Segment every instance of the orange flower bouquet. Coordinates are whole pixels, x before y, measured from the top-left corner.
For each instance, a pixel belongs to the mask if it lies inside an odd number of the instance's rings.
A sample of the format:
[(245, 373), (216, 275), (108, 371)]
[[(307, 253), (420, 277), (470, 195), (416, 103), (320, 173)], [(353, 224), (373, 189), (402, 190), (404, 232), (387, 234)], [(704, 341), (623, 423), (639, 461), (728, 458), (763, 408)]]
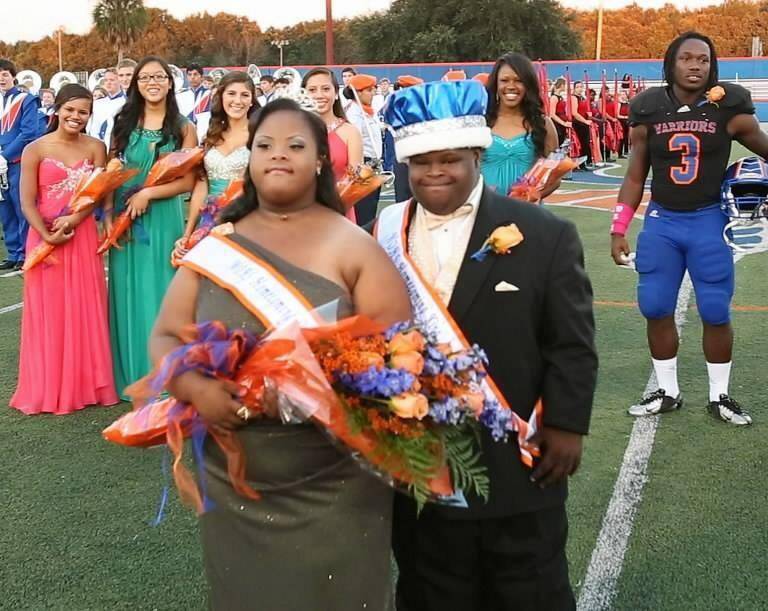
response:
[(580, 162), (569, 157), (566, 152), (570, 146), (570, 142), (566, 140), (561, 148), (551, 153), (545, 158), (541, 158), (533, 164), (530, 170), (511, 187), (508, 197), (533, 203), (541, 200), (542, 193), (550, 189), (564, 176), (576, 168)]
[(362, 165), (355, 168), (348, 168), (347, 172), (343, 178), (337, 182), (337, 190), (344, 205), (347, 211), (364, 198), (386, 183), (390, 175), (386, 173), (379, 172), (376, 168), (369, 165)]
[[(90, 174), (82, 176), (76, 185), (69, 203), (60, 211), (59, 216), (89, 212), (93, 211), (101, 199), (109, 193), (119, 187), (138, 174), (138, 169), (125, 170), (120, 160), (114, 159), (109, 162), (106, 168), (96, 168)], [(56, 261), (53, 255), (56, 246), (42, 241), (32, 251), (26, 259), (23, 269), (26, 271), (45, 261), (51, 263)]]
[[(203, 149), (198, 148), (175, 151), (167, 154), (158, 159), (150, 170), (143, 184), (128, 191), (125, 196), (126, 201), (133, 195), (142, 189), (169, 183), (187, 174), (202, 163), (204, 155)], [(97, 251), (98, 255), (114, 247), (119, 247), (118, 243), (121, 237), (130, 229), (134, 222), (131, 218), (129, 210), (126, 208), (116, 219), (109, 234), (105, 237)], [(135, 223), (140, 224), (140, 219), (136, 219)]]
[(457, 353), (428, 339), (417, 328), (405, 323), (386, 330), (366, 318), (356, 317), (315, 329), (299, 329), (296, 324), (259, 338), (243, 330), (230, 331), (219, 322), (198, 324), (183, 345), (167, 356), (157, 371), (128, 389), (137, 407), (102, 432), (107, 440), (123, 445), (145, 447), (167, 443), (175, 455), (173, 471), (182, 499), (202, 512), (206, 501), (181, 459), (184, 437), (197, 438), (196, 448), (208, 433), (227, 455), (231, 484), (241, 495), (255, 499), (260, 495), (246, 483), (243, 454), (236, 434), (208, 428), (193, 406), (159, 398), (171, 379), (193, 369), (211, 377), (233, 380), (242, 388), (239, 396), (249, 418), (280, 418), (286, 422), (313, 421), (366, 467), (392, 485), (409, 491), (420, 506), (429, 501), (465, 504), (464, 491), (487, 499), (490, 485), (485, 468), (480, 463), (478, 436), (481, 428), (487, 428), (496, 440), (505, 439), (510, 429), (511, 412), (481, 392), (485, 355), (476, 347)]
[[(242, 194), (244, 181), (241, 179), (233, 180), (221, 194), (213, 196), (209, 196), (205, 206), (201, 209), (199, 222), (197, 227), (184, 243), (183, 249), (186, 251), (190, 250), (212, 231), (216, 225), (218, 213)], [(180, 259), (176, 257), (175, 249), (171, 257), (171, 264), (175, 267), (180, 266)]]

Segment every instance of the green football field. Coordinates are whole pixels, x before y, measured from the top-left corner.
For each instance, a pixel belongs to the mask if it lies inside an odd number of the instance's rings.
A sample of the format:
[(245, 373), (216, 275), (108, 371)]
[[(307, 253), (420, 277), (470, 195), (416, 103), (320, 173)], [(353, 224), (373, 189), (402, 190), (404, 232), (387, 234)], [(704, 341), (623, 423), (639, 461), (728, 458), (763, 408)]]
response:
[[(21, 302), (22, 279), (0, 277), (0, 355), (5, 366), (0, 371), (0, 509), (0, 609), (97, 609), (205, 609), (205, 586), (195, 517), (177, 502), (174, 492), (162, 525), (152, 526), (164, 482), (161, 470), (162, 450), (133, 450), (110, 445), (101, 439), (100, 431), (129, 407), (92, 408), (64, 417), (26, 417), (6, 407), (15, 386), (21, 310), (7, 307)], [(700, 348), (701, 327), (693, 300), (686, 313), (680, 359), (681, 385), (687, 401), (683, 410), (660, 419), (646, 472), (636, 472), (629, 482), (640, 498), (636, 513), (618, 514), (618, 528), (630, 533), (625, 556), (607, 558), (616, 579), (600, 586), (611, 602), (606, 608), (629, 610), (768, 610), (768, 460), (765, 356), (768, 351), (768, 253), (747, 256), (738, 262), (735, 307), (736, 348), (732, 392), (751, 411), (756, 423), (750, 428), (732, 427), (711, 418), (704, 409), (707, 399), (706, 367)], [(571, 526), (569, 549), (572, 582), (580, 595), (635, 423), (625, 410), (644, 391), (650, 372), (643, 322), (635, 306), (635, 273), (614, 266), (608, 254), (607, 212), (554, 206), (552, 211), (577, 223), (585, 248), (587, 265), (594, 287), (600, 367), (599, 384), (582, 467), (572, 481), (569, 509)], [(343, 541), (343, 533), (329, 533), (329, 546)], [(603, 532), (610, 542), (617, 524)], [(642, 223), (634, 222), (633, 235)]]

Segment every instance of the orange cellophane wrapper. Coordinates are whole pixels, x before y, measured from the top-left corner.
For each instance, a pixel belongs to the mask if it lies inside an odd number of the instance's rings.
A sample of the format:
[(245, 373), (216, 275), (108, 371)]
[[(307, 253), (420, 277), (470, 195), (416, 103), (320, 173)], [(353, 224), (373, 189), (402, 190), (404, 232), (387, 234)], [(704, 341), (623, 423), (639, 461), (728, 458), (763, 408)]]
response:
[(572, 159), (567, 157), (562, 159), (541, 158), (534, 165), (509, 192), (509, 197), (529, 202), (538, 202), (541, 198), (541, 193), (547, 190), (569, 172), (576, 168), (578, 164)]
[[(88, 175), (82, 176), (73, 191), (72, 197), (64, 214), (77, 214), (88, 211), (89, 212), (96, 207), (97, 202), (138, 174), (138, 169), (123, 170), (121, 165), (111, 163), (107, 168), (97, 168)], [(32, 251), (26, 259), (23, 269), (26, 271), (47, 260), (53, 262), (52, 255), (57, 246), (42, 241)]]
[[(150, 170), (141, 188), (151, 187), (169, 183), (187, 174), (202, 163), (204, 155), (204, 150), (200, 148), (194, 148), (170, 152), (157, 160)], [(97, 250), (97, 254), (101, 254), (113, 247), (117, 247), (120, 239), (130, 228), (133, 222), (130, 216), (130, 212), (126, 209), (118, 216), (109, 233), (104, 239)]]
[[(414, 481), (404, 463), (378, 451), (375, 436), (351, 431), (346, 409), (326, 378), (310, 347), (310, 343), (341, 333), (356, 337), (384, 332), (382, 326), (364, 317), (355, 316), (333, 324), (312, 329), (301, 329), (295, 324), (273, 331), (240, 366), (234, 378), (246, 391), (239, 400), (256, 414), (264, 414), (265, 391), (268, 386), (279, 389), (282, 403), (287, 398), (292, 412), (288, 418), (294, 420), (312, 420), (352, 452), (357, 454), (376, 470), (384, 473), (396, 482), (407, 486)], [(200, 513), (203, 507), (203, 501), (194, 478), (182, 462), (183, 439), (191, 435), (196, 411), (192, 406), (181, 406), (172, 398), (141, 407), (123, 416), (103, 431), (104, 438), (119, 445), (146, 447), (167, 443), (174, 456), (173, 473), (181, 498)], [(259, 494), (246, 481), (244, 453), (236, 433), (208, 429), (210, 433), (227, 458), (229, 476), (234, 489), (246, 498), (259, 499)], [(442, 464), (428, 484), (434, 495), (445, 496), (454, 492), (448, 467), (441, 456)], [(138, 404), (151, 393), (144, 379), (129, 387), (128, 393)]]
[(149, 172), (143, 186), (148, 187), (169, 183), (187, 174), (202, 163), (204, 156), (204, 150), (201, 148), (192, 148), (171, 152), (159, 158), (152, 167)]
[(349, 172), (341, 180), (337, 182), (337, 190), (346, 210), (351, 208), (364, 198), (378, 189), (386, 182), (386, 176), (381, 174), (371, 173), (369, 176), (365, 167), (359, 174), (354, 172)]

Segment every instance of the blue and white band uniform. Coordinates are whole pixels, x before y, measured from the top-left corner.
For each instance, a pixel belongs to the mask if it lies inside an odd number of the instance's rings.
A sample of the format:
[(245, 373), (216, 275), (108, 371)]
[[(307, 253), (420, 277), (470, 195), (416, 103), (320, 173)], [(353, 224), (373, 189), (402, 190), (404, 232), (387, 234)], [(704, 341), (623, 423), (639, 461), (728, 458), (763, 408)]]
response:
[(105, 143), (106, 147), (109, 149), (111, 145), (111, 137), (115, 119), (117, 115), (123, 107), (127, 98), (122, 91), (114, 96), (107, 97), (94, 101), (92, 116), (88, 123), (87, 132), (91, 136), (97, 138)]
[(14, 87), (4, 93), (0, 93), (0, 153), (8, 162), (8, 189), (2, 192), (3, 200), (0, 204), (0, 220), (2, 224), (8, 260), (16, 262), (24, 261), (24, 251), (28, 227), (27, 221), (22, 213), (19, 189), (20, 185), (20, 161), (23, 149), (40, 135), (41, 124), (39, 111), (40, 102), (38, 97)]

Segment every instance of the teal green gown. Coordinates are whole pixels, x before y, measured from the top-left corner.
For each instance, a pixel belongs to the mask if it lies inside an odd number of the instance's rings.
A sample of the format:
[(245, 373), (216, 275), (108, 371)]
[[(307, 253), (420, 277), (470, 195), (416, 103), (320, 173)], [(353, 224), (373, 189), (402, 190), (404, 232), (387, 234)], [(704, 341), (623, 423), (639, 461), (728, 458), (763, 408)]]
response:
[(502, 195), (507, 195), (512, 187), (533, 165), (537, 158), (531, 134), (521, 134), (509, 139), (493, 134), (493, 140), (491, 146), (485, 150), (481, 163), (481, 171), (486, 185)]
[[(109, 263), (109, 305), (110, 333), (113, 356), (115, 381), (118, 393), (125, 399), (124, 388), (149, 373), (151, 366), (148, 350), (148, 340), (163, 298), (175, 271), (169, 262), (175, 241), (183, 234), (184, 220), (181, 195), (169, 198), (151, 201), (148, 210), (141, 218), (141, 229), (133, 229), (131, 239), (120, 250), (111, 248)], [(132, 134), (124, 154), (126, 168), (139, 168), (140, 173), (115, 193), (115, 215), (119, 214), (125, 207), (125, 194), (131, 187), (142, 184), (156, 159), (155, 149), (162, 136), (160, 131), (137, 128)], [(159, 153), (169, 152), (178, 148), (172, 141), (160, 147)]]

